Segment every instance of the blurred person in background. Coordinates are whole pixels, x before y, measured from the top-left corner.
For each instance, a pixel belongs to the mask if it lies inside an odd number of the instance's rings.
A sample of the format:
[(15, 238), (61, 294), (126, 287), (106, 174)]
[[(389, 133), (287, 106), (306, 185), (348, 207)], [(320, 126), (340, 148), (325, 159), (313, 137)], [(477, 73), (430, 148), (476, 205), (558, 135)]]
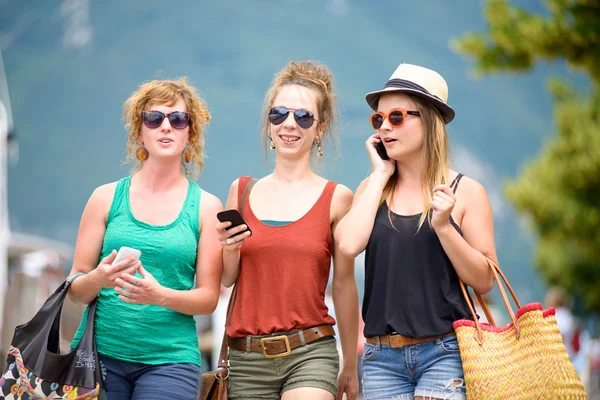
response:
[(550, 287), (546, 293), (544, 302), (546, 307), (553, 307), (555, 310), (555, 314), (556, 320), (568, 354), (571, 360), (573, 360), (580, 345), (574, 345), (578, 342), (573, 340), (579, 336), (577, 321), (567, 304), (569, 300), (566, 291), (559, 287)]
[(454, 119), (455, 112), (447, 103), (448, 90), (446, 82), (437, 72), (415, 65), (401, 64), (382, 89), (366, 95), (367, 104), (376, 112), (371, 116), (371, 123), (376, 132), (367, 139), (366, 146), (373, 168), (371, 175), (363, 181), (358, 189), (351, 209), (337, 227), (341, 251), (348, 256), (355, 256), (366, 249), (365, 264), (365, 292), (363, 302), (364, 334), (366, 338), (363, 357), (363, 387), (365, 399), (465, 399), (464, 375), (453, 321), (473, 318), (460, 288), (460, 280), (483, 295), (493, 288), (493, 277), (487, 258), (496, 260), (492, 211), (485, 189), (478, 182), (450, 169), (448, 136), (445, 125)]
[[(208, 109), (193, 87), (184, 78), (177, 80), (155, 80), (142, 84), (123, 105), (129, 136), (127, 145), (128, 159), (138, 158), (133, 174), (118, 181), (98, 187), (90, 197), (81, 220), (71, 273), (86, 273), (72, 283), (69, 295), (76, 301), (88, 304), (98, 295), (96, 318), (96, 342), (108, 400), (147, 400), (171, 398), (195, 400), (198, 395), (200, 380), (200, 355), (194, 315), (212, 313), (217, 304), (222, 267), (222, 253), (214, 227), (217, 222), (216, 213), (222, 210), (222, 204), (216, 197), (201, 189), (191, 178), (201, 170), (204, 162), (204, 128), (210, 120)], [(138, 262), (131, 257), (112, 265), (118, 250), (123, 245), (141, 250), (141, 257)], [(87, 309), (72, 346), (80, 340), (85, 326)]]
[[(358, 316), (358, 295), (354, 272), (354, 259), (341, 254), (334, 232), (336, 226), (351, 205), (352, 193), (348, 188), (317, 175), (311, 167), (311, 158), (323, 156), (322, 141), (332, 134), (336, 117), (334, 102), (333, 77), (326, 67), (313, 62), (291, 62), (277, 75), (265, 98), (263, 137), (265, 146), (275, 152), (275, 169), (271, 174), (257, 181), (241, 211), (253, 234), (243, 233), (245, 225), (229, 229), (230, 222), (217, 224), (223, 250), (224, 264), (223, 285), (237, 284), (237, 297), (227, 329), (229, 349), (230, 381), (230, 398), (293, 399), (341, 399), (344, 392), (352, 400), (356, 397), (358, 386), (356, 367)], [(333, 256), (332, 296), (338, 323), (344, 364), (340, 370), (333, 325), (337, 321), (329, 314), (324, 299)], [(231, 185), (226, 209), (238, 209), (245, 186), (251, 182), (250, 177), (241, 177)]]

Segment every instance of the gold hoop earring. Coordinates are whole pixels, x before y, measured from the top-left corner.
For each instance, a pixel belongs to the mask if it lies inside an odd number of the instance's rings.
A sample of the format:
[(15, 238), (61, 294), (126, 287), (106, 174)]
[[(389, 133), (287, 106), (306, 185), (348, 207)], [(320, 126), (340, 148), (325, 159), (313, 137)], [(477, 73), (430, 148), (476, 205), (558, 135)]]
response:
[(140, 147), (136, 152), (136, 156), (138, 160), (143, 161), (147, 160), (149, 156), (148, 150), (143, 147)]
[(317, 144), (318, 156), (321, 157), (323, 156), (323, 153), (321, 145), (321, 141), (319, 141), (321, 140), (317, 141)]
[(184, 153), (184, 158), (186, 163), (189, 163), (191, 159), (191, 151), (188, 149), (186, 149)]

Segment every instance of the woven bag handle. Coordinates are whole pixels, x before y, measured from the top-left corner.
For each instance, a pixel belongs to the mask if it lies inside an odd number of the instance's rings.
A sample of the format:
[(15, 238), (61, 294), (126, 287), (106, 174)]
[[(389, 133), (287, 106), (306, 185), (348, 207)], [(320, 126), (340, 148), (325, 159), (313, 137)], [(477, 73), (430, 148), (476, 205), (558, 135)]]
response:
[[(496, 263), (487, 256), (486, 260), (493, 273), (495, 282), (497, 283), (499, 289), (504, 303), (515, 328), (517, 336), (518, 338), (520, 335), (520, 328), (505, 290), (503, 283), (506, 285), (516, 305), (520, 308), (521, 306), (516, 294), (505, 275)], [(476, 325), (475, 338), (478, 343), (482, 345), (483, 339), (483, 335), (482, 328), (468, 294), (465, 284), (460, 280), (461, 291), (472, 314), (475, 325)], [(475, 293), (490, 323), (494, 326), (496, 326), (484, 298), (476, 292)]]
[(496, 324), (492, 314), (488, 306), (483, 297), (483, 296), (476, 292), (474, 292), (478, 300), (480, 305), (482, 308), (487, 319), (489, 324), (496, 326)]

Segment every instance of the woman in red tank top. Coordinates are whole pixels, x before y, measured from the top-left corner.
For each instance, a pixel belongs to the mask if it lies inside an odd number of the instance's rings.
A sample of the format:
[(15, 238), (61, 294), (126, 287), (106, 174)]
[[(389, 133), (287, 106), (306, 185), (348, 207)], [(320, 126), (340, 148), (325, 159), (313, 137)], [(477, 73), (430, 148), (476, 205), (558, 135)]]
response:
[[(358, 332), (358, 298), (354, 272), (354, 259), (341, 255), (333, 231), (352, 203), (353, 194), (349, 189), (316, 174), (311, 167), (311, 160), (323, 156), (322, 141), (331, 138), (335, 113), (332, 75), (324, 66), (311, 62), (292, 62), (276, 75), (273, 85), (266, 94), (263, 132), (264, 146), (275, 153), (275, 169), (271, 174), (257, 181), (242, 203), (242, 194), (252, 178), (243, 176), (231, 184), (226, 209), (239, 209), (253, 233), (245, 232), (246, 225), (228, 229), (232, 223), (226, 222), (216, 225), (223, 248), (224, 273), (222, 283), (227, 286), (237, 283), (237, 296), (226, 332), (228, 336), (230, 375), (229, 395), (231, 399), (256, 397), (288, 400), (304, 398), (330, 400), (346, 391), (347, 399), (355, 399), (358, 389), (356, 354)], [(329, 314), (324, 299), (333, 258), (333, 296), (341, 341), (343, 364), (341, 372), (333, 327), (335, 321)]]

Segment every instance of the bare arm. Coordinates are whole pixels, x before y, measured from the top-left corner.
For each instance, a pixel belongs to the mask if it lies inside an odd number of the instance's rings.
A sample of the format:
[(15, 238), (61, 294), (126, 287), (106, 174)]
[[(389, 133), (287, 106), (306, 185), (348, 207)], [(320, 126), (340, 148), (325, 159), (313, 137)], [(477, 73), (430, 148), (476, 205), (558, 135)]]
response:
[[(465, 201), (465, 210), (461, 225), (462, 236), (449, 224), (449, 218), (443, 217), (438, 223), (434, 214), (432, 218), (432, 224), (444, 249), (461, 280), (480, 294), (485, 294), (493, 288), (494, 279), (486, 258), (490, 258), (497, 263), (497, 259), (494, 241), (494, 232), (493, 217), (490, 203), (486, 192), (482, 185), (475, 181), (465, 177), (459, 188), (460, 199)], [(447, 204), (451, 211), (454, 206), (455, 198), (451, 190), (446, 184), (444, 187), (434, 191), (439, 194), (440, 208)]]
[(346, 256), (353, 258), (362, 252), (366, 247), (372, 231), (380, 200), (383, 190), (389, 178), (378, 173), (374, 173), (363, 181), (357, 190), (351, 208), (345, 216), (339, 223), (335, 232), (339, 245), (339, 251)]
[[(243, 244), (244, 239), (250, 236), (250, 232), (239, 233), (246, 230), (247, 226), (245, 224), (231, 229), (227, 229), (231, 224), (229, 221), (222, 223), (218, 223), (216, 227), (219, 237), (219, 241), (223, 249), (223, 271), (222, 282), (224, 286), (229, 287), (235, 283), (239, 274), (240, 260), (240, 249)], [(238, 209), (238, 191), (239, 179), (233, 182), (230, 189), (226, 205), (226, 209)], [(230, 244), (226, 243), (228, 238), (233, 238), (236, 243)]]
[[(339, 250), (339, 243), (334, 234), (334, 247), (333, 260), (334, 266), (332, 286), (332, 294), (339, 330), (344, 363), (338, 381), (338, 399), (345, 391), (348, 399), (354, 399), (358, 391), (357, 362), (358, 324), (359, 320), (358, 309), (358, 293), (354, 273), (354, 257), (348, 257)], [(332, 202), (333, 213), (336, 216), (332, 231), (337, 232), (336, 227), (347, 212), (351, 205), (353, 196), (351, 190), (341, 185), (337, 185)]]
[(218, 243), (218, 236), (214, 229), (217, 220), (216, 214), (223, 209), (220, 199), (204, 191), (202, 195), (200, 214), (200, 238), (198, 244), (196, 263), (196, 288), (189, 290), (177, 290), (165, 287), (159, 284), (154, 277), (142, 267), (138, 267), (143, 280), (125, 272), (117, 281), (118, 287), (114, 288), (122, 301), (137, 304), (153, 304), (174, 310), (183, 314), (192, 315), (210, 314), (215, 310), (218, 301), (222, 268), (222, 250)]
[(111, 183), (97, 188), (90, 197), (82, 215), (76, 244), (73, 264), (70, 275), (80, 272), (86, 274), (74, 280), (69, 289), (69, 296), (73, 301), (88, 304), (94, 299), (104, 286), (114, 287), (116, 278), (124, 271), (134, 272), (138, 266), (130, 257), (114, 266), (110, 266), (116, 254), (116, 249), (98, 264), (103, 244), (107, 218), (114, 194), (116, 183)]
[(373, 135), (366, 141), (366, 146), (374, 168), (374, 172), (366, 179), (362, 182), (356, 192), (351, 209), (339, 223), (336, 229), (335, 234), (339, 243), (339, 251), (346, 256), (354, 258), (363, 251), (366, 247), (372, 231), (380, 200), (384, 188), (390, 177), (394, 173), (395, 165), (390, 161), (384, 161), (378, 155), (373, 144), (379, 140), (378, 135)]
[(211, 314), (217, 306), (220, 290), (220, 285), (222, 270), (222, 249), (218, 242), (218, 236), (214, 228), (217, 221), (216, 214), (224, 209), (219, 198), (203, 191), (202, 205), (200, 214), (201, 222), (201, 228), (196, 267), (196, 288), (188, 291), (182, 291), (167, 289), (162, 306), (189, 315)]

